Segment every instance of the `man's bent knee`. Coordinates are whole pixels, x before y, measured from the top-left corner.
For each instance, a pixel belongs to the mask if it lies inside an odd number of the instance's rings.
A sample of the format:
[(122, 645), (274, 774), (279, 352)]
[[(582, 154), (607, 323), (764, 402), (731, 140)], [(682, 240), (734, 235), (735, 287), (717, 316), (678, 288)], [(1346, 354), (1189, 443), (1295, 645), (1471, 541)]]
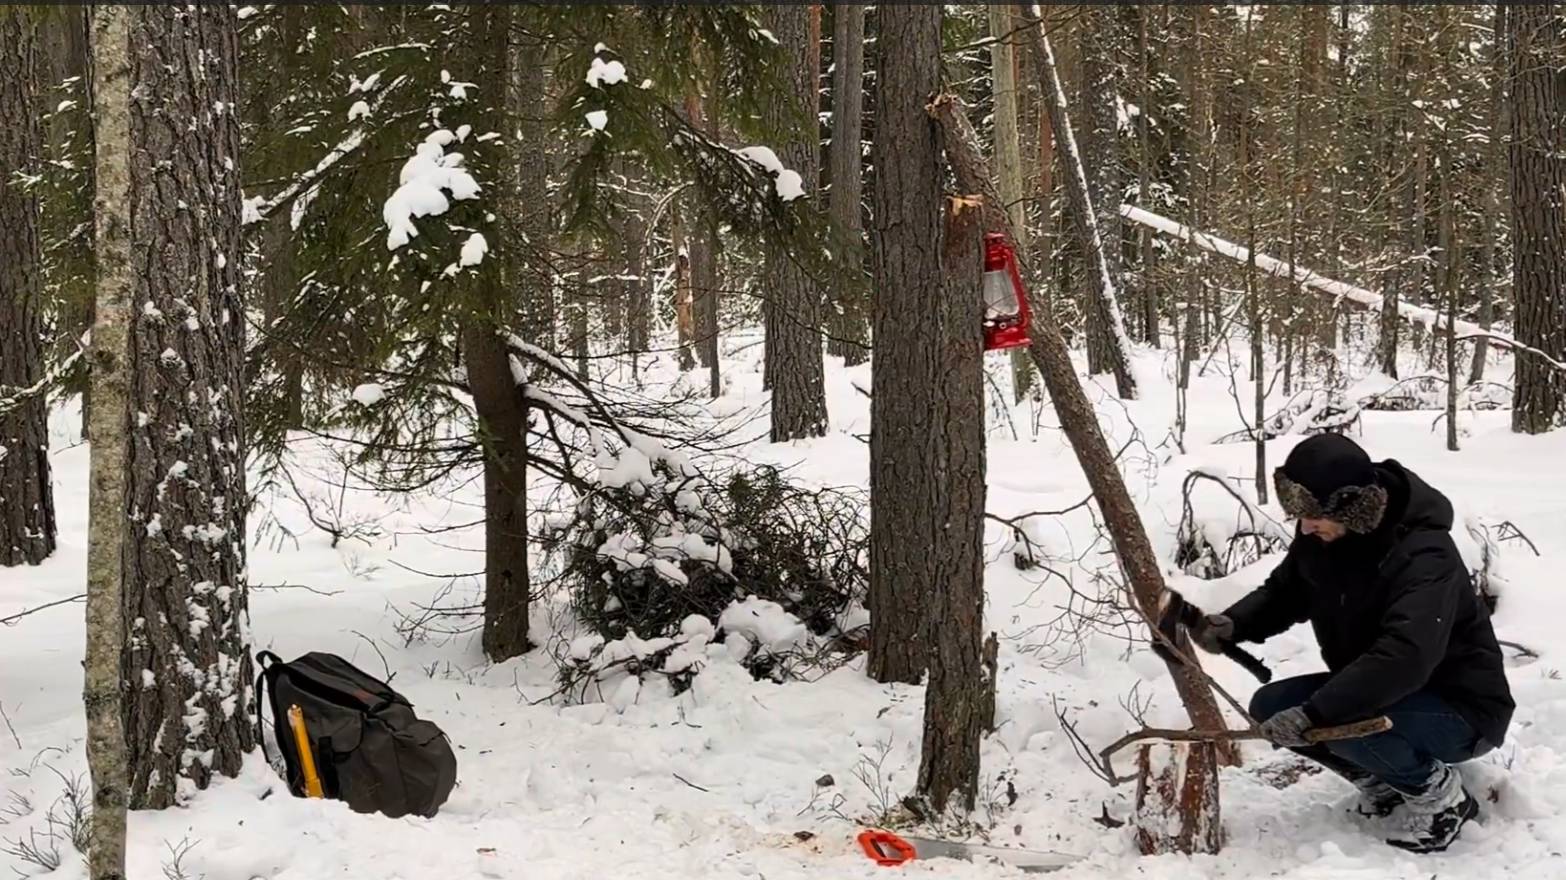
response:
[(1264, 721), (1279, 712), (1289, 708), (1303, 704), (1318, 688), (1323, 677), (1318, 675), (1310, 675), (1279, 680), (1262, 686), (1255, 691), (1250, 701), (1248, 711), (1252, 718), (1259, 722)]

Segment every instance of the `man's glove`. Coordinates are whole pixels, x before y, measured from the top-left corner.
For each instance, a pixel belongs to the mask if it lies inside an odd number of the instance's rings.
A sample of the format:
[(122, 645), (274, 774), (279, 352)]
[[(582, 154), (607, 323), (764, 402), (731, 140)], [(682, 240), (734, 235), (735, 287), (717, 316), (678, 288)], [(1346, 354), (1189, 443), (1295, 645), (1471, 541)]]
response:
[(1296, 706), (1278, 712), (1260, 725), (1260, 731), (1265, 738), (1276, 745), (1289, 748), (1308, 747), (1309, 743), (1304, 737), (1304, 732), (1314, 726), (1302, 707)]
[(1220, 614), (1211, 614), (1203, 616), (1195, 627), (1191, 628), (1190, 635), (1195, 644), (1208, 653), (1221, 653), (1225, 645), (1233, 643), (1235, 625), (1230, 617)]

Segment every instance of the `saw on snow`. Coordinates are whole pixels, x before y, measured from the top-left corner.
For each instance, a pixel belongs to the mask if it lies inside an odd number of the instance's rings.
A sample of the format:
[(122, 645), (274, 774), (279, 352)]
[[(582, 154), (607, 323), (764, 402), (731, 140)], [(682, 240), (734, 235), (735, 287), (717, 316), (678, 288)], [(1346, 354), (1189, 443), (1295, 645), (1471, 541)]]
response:
[(1026, 873), (1043, 873), (1061, 869), (1077, 861), (1080, 857), (1066, 854), (992, 846), (912, 836), (902, 836), (886, 830), (867, 830), (858, 835), (858, 841), (867, 856), (881, 866), (892, 867), (901, 866), (910, 862), (940, 858), (950, 858), (970, 861), (991, 859), (1019, 869)]

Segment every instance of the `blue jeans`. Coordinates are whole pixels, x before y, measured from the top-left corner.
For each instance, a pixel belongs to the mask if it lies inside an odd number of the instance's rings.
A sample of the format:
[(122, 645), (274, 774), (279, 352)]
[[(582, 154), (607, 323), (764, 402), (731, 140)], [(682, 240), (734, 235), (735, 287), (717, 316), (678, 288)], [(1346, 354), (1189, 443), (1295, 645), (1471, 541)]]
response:
[[(1493, 748), (1442, 697), (1420, 690), (1383, 711), (1393, 724), (1392, 730), (1359, 739), (1336, 741), (1293, 750), (1356, 783), (1373, 776), (1405, 794), (1419, 795), (1443, 763), (1458, 763), (1479, 757)], [(1331, 676), (1323, 673), (1274, 681), (1255, 691), (1248, 711), (1258, 723), (1283, 710), (1304, 704)]]

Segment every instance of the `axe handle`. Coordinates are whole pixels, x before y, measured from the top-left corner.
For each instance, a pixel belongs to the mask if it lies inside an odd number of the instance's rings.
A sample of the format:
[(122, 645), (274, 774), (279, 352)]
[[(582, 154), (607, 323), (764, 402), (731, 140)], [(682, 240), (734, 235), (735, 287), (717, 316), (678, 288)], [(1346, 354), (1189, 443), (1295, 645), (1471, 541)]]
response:
[(1369, 719), (1335, 726), (1313, 728), (1305, 731), (1304, 738), (1311, 743), (1319, 743), (1360, 738), (1385, 732), (1394, 728), (1391, 720), (1384, 715)]
[(1250, 672), (1262, 683), (1268, 683), (1272, 678), (1272, 674), (1269, 668), (1253, 654), (1236, 644), (1231, 643), (1223, 646), (1223, 654)]

